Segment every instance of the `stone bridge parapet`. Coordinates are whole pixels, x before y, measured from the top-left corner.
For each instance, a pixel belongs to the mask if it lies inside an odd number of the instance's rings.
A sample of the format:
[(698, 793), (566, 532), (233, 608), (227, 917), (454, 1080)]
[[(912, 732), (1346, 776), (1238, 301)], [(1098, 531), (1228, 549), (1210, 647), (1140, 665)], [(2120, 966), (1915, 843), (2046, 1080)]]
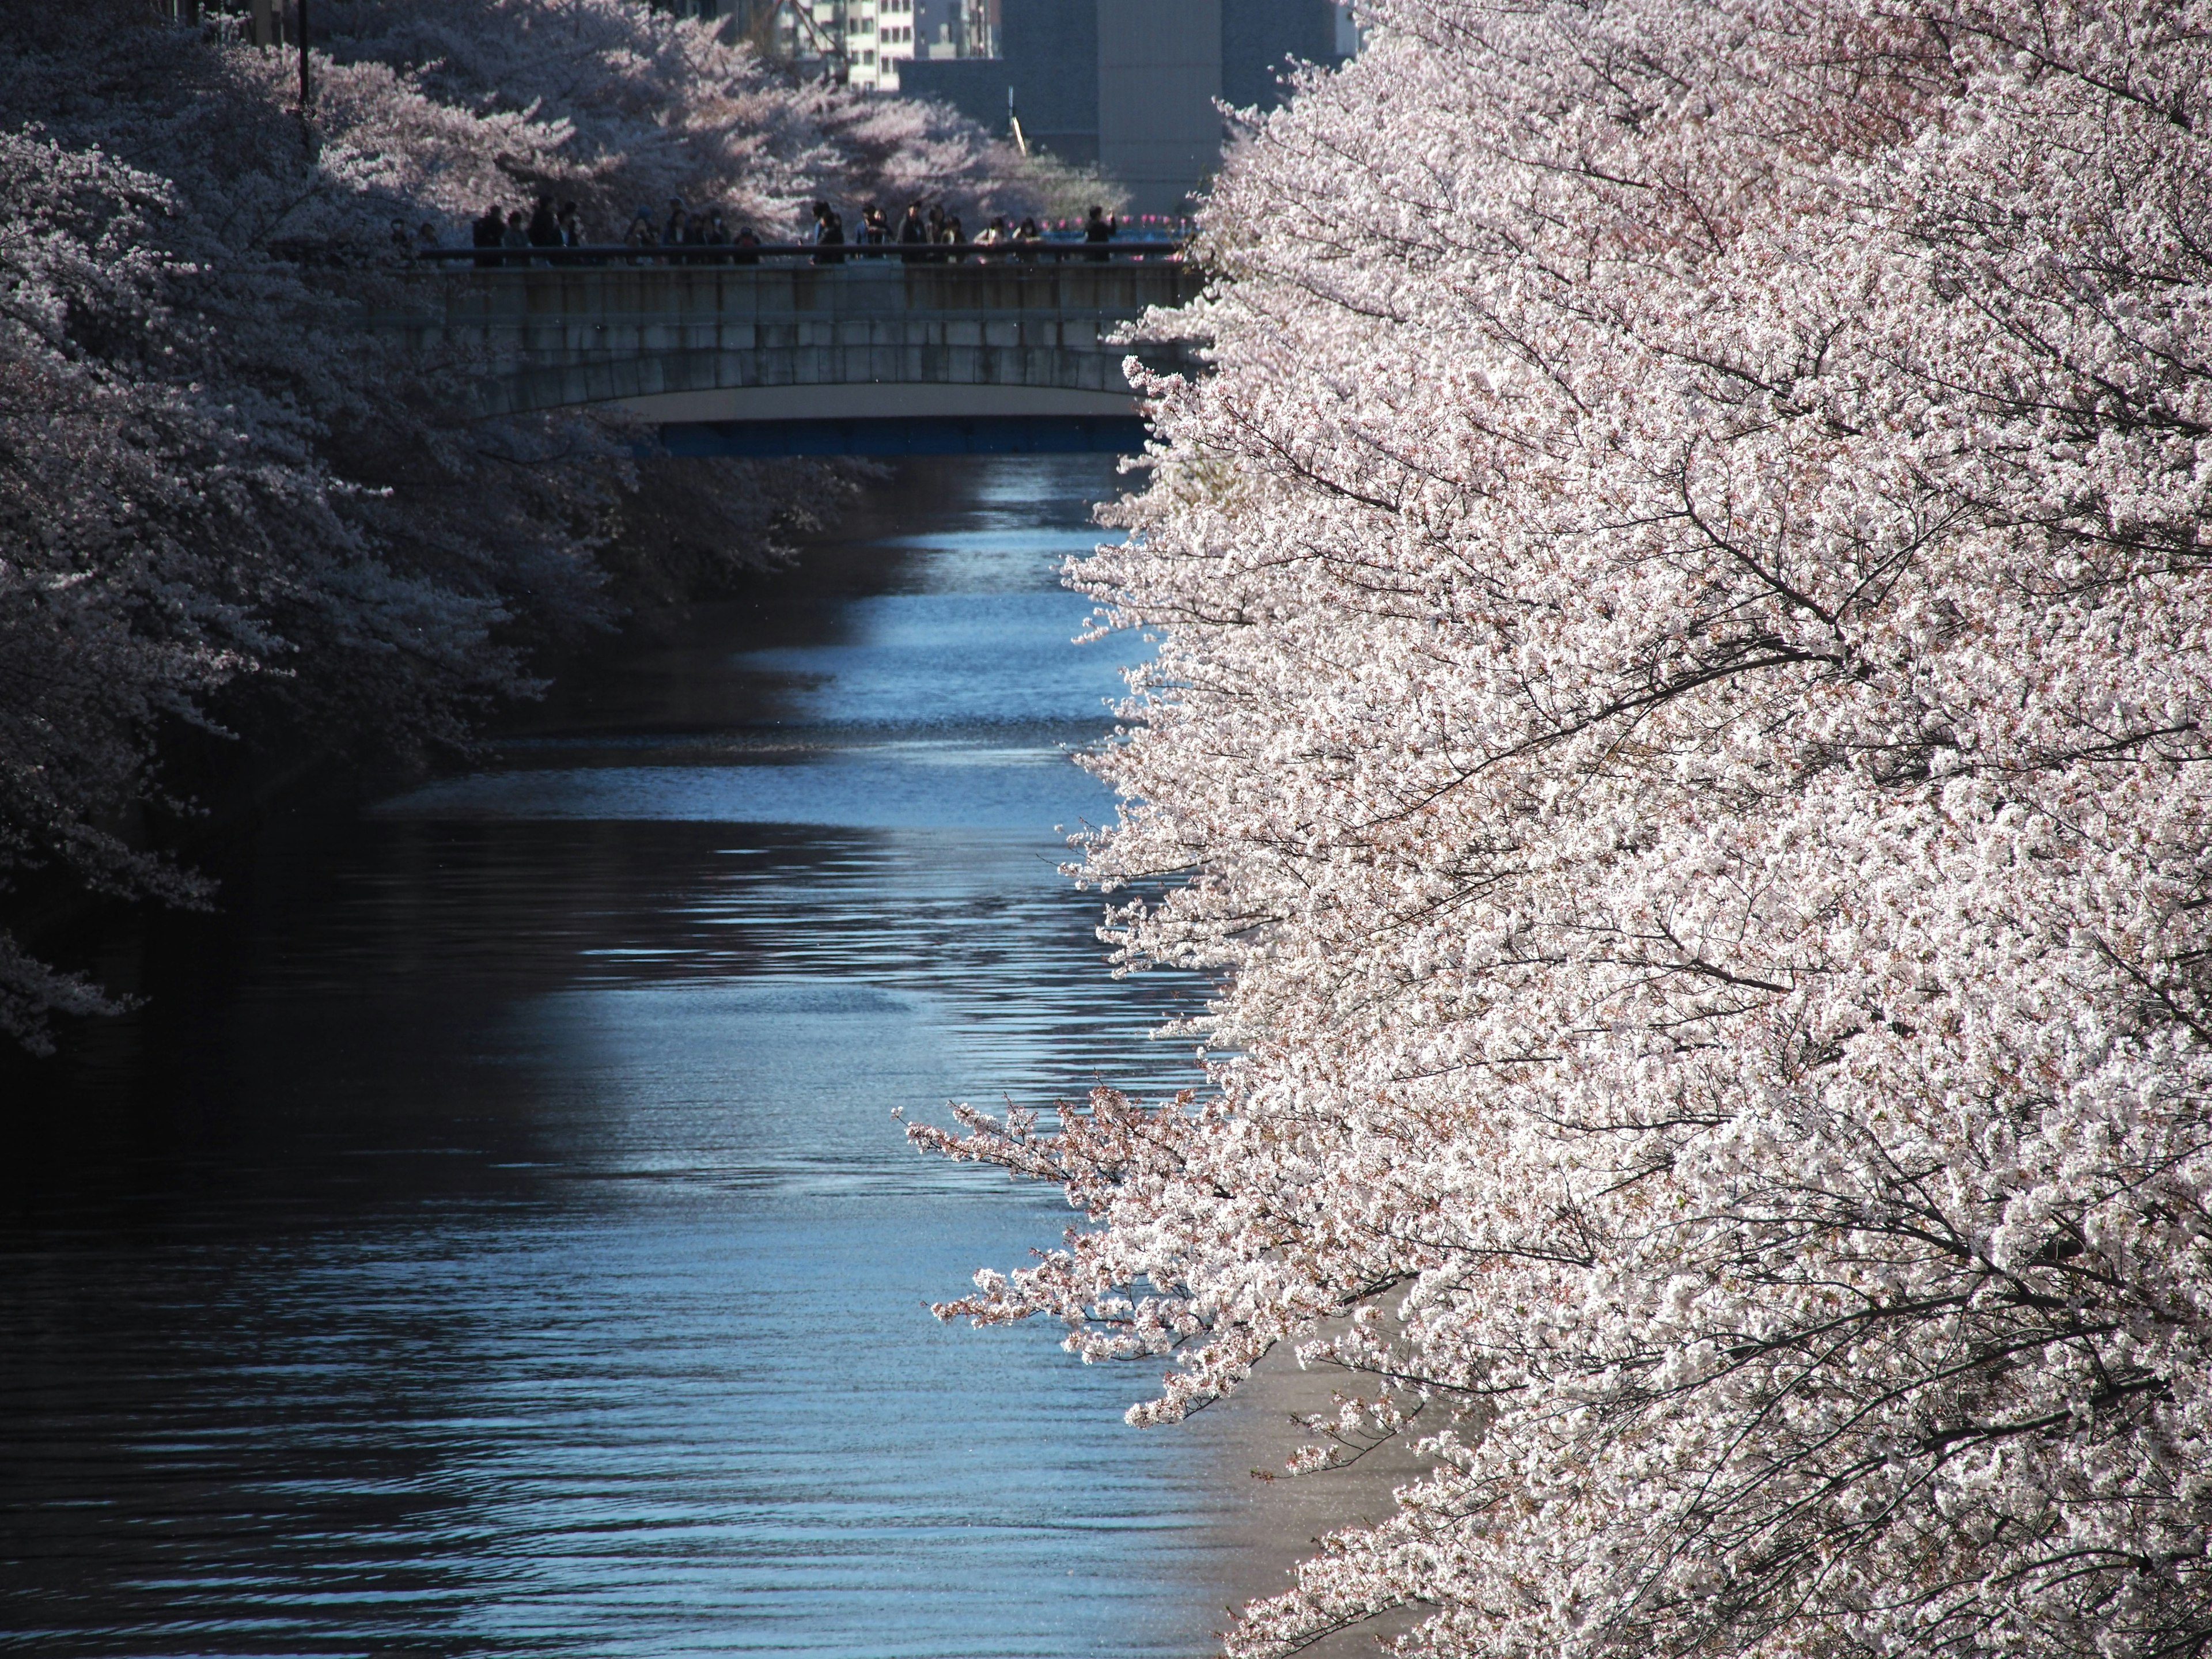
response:
[[(411, 347), (468, 373), (477, 413), (489, 416), (584, 404), (610, 404), (660, 422), (952, 416), (1127, 416), (1134, 404), (1121, 365), (1132, 349), (1108, 343), (1115, 330), (1156, 307), (1176, 307), (1195, 296), (1202, 280), (1197, 266), (1175, 260), (920, 264), (880, 258), (842, 264), (434, 270), (404, 278), (401, 307), (374, 316), (374, 327), (404, 331)], [(1174, 352), (1144, 347), (1134, 353), (1162, 368), (1178, 366)]]

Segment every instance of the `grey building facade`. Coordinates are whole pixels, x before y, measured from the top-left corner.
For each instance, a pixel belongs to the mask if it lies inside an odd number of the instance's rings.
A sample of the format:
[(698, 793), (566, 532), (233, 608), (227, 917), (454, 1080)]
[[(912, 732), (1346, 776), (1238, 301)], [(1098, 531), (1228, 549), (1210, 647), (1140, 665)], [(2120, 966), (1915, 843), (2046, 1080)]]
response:
[(1097, 62), (1098, 12), (1119, 0), (1002, 0), (996, 58), (933, 60), (904, 66), (900, 90), (909, 95), (940, 99), (999, 136), (1007, 133), (1010, 99), (1029, 142), (1078, 165), (1097, 161), (1099, 116)]
[(901, 88), (910, 94), (943, 99), (994, 132), (1006, 132), (1009, 94), (1030, 141), (1072, 162), (1093, 162), (1130, 190), (1134, 211), (1173, 213), (1218, 166), (1223, 137), (1215, 99), (1239, 106), (1271, 107), (1279, 98), (1279, 77), (1288, 60), (1334, 62), (1338, 52), (1338, 8), (1333, 0), (1002, 0), (997, 58), (915, 63), (905, 69)]
[(1273, 108), (1280, 100), (1279, 76), (1287, 60), (1329, 64), (1340, 61), (1339, 7), (1329, 0), (1308, 4), (1303, 0), (1220, 0), (1222, 97), (1236, 107)]

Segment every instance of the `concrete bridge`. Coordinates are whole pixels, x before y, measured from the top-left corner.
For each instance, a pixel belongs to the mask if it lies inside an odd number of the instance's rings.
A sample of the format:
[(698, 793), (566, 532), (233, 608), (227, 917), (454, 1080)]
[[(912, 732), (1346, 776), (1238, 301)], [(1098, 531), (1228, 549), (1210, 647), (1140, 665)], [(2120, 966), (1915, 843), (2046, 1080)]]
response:
[[(812, 264), (810, 250), (761, 249), (761, 264), (635, 264), (621, 250), (556, 251), (549, 265), (479, 269), (469, 255), (404, 278), (404, 306), (372, 319), (468, 376), (476, 411), (487, 416), (579, 405), (611, 406), (660, 425), (666, 448), (678, 454), (883, 453), (1138, 447), (1143, 430), (1122, 365), (1131, 349), (1106, 343), (1115, 330), (1152, 307), (1181, 305), (1199, 291), (1198, 268), (1158, 251), (1119, 249), (1100, 262), (1056, 247), (1049, 256), (924, 264), (849, 249), (843, 264)], [(1175, 354), (1148, 348), (1135, 354), (1163, 368), (1180, 366)]]

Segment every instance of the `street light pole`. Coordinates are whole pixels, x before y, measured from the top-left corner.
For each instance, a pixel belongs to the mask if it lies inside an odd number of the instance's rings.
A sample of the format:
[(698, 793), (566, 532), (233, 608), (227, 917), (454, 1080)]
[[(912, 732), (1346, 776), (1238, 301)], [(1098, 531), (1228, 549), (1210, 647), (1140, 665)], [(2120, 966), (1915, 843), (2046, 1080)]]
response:
[(301, 110), (303, 120), (307, 118), (312, 102), (313, 91), (308, 29), (308, 0), (296, 0)]

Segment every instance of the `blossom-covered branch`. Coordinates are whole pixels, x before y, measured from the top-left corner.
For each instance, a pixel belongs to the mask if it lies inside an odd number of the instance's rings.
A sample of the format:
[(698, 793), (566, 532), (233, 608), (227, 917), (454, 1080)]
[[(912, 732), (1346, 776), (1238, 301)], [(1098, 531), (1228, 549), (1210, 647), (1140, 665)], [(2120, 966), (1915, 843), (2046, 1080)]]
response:
[(1375, 1380), (1335, 1439), (1417, 1435), (1431, 1467), (1383, 1523), (1345, 1531), (1232, 1635), (1235, 1653), (1280, 1656), (1395, 1607), (1417, 1614), (1405, 1651), (1442, 1655), (2185, 1654), (2212, 1644), (2212, 1163), (2207, 605), (2211, 14), (2197, 5), (1374, 0), (1360, 60), (1305, 79), (1225, 169), (1206, 219), (1207, 299), (1152, 325), (1203, 343), (1211, 373), (1152, 384), (1160, 438), (1125, 542), (1076, 568), (1112, 623), (1159, 634), (1121, 738), (1096, 760), (1126, 801), (1084, 872), (1122, 895), (1109, 930), (1127, 966), (1175, 963), (1219, 975), (1209, 1091), (1186, 1106), (1103, 1102), (1046, 1143), (977, 1126), (952, 1149), (1064, 1182), (1091, 1224), (957, 1310), (1064, 1319), (1086, 1356), (1172, 1355), (1151, 1421), (1203, 1405), (1277, 1345)]

